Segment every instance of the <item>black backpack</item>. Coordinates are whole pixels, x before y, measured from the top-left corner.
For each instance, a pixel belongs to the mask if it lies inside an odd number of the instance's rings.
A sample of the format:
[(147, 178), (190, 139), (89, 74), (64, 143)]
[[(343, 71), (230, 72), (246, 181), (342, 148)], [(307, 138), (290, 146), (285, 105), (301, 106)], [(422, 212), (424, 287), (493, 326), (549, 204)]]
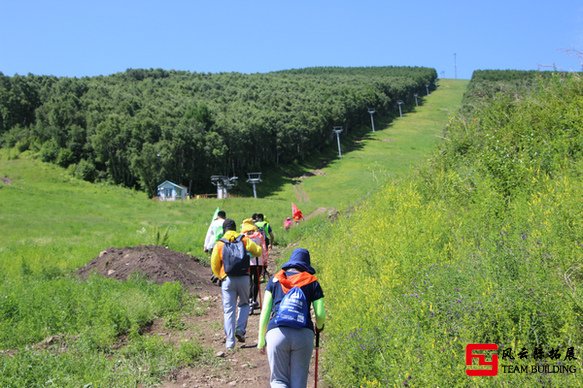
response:
[(243, 235), (239, 235), (233, 242), (231, 242), (223, 238), (220, 239), (224, 244), (222, 252), (222, 258), (225, 271), (228, 276), (244, 276), (249, 274), (250, 256), (246, 250), (243, 241), (242, 242)]

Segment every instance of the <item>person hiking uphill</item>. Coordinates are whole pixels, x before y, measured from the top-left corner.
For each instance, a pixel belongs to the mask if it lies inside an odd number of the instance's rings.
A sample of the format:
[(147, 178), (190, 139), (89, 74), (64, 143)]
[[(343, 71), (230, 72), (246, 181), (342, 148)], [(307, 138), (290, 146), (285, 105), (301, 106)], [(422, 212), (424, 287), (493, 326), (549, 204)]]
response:
[[(289, 259), (267, 284), (260, 318), (257, 349), (262, 353), (267, 353), (271, 373), (270, 378), (271, 387), (306, 387), (307, 383), (309, 366), (314, 344), (314, 329), (318, 333), (323, 330), (326, 316), (324, 306), (323, 291), (315, 275), (315, 270), (310, 263), (310, 255), (307, 249), (299, 248), (293, 251)], [(310, 305), (314, 308), (316, 322), (315, 327), (312, 322), (310, 311)]]
[(254, 224), (252, 218), (243, 220), (241, 227), (241, 234), (245, 235), (262, 247), (262, 254), (258, 257), (252, 258), (250, 262), (250, 302), (251, 314), (253, 314), (254, 309), (258, 309), (261, 307), (259, 302), (257, 301), (260, 290), (260, 278), (263, 271), (263, 267), (268, 265), (268, 253), (265, 241), (264, 236)]
[(261, 213), (257, 213), (255, 219), (256, 219), (255, 224), (259, 230), (260, 231), (264, 234), (266, 243), (269, 251), (272, 247), (273, 242), (274, 244), (274, 236), (273, 231), (269, 223), (264, 219), (264, 215)]
[(208, 229), (205, 237), (204, 246), (204, 252), (211, 252), (217, 240), (222, 237), (223, 231), (223, 224), (226, 218), (226, 214), (224, 210), (219, 210), (216, 214), (216, 216), (211, 223)]
[(249, 255), (258, 256), (262, 255), (262, 248), (247, 237), (236, 232), (236, 223), (231, 219), (225, 219), (223, 225), (224, 235), (214, 246), (211, 257), (211, 268), (214, 276), (221, 280), (222, 299), (224, 316), (224, 330), (226, 337), (226, 349), (233, 349), (235, 345), (235, 338), (240, 342), (245, 342), (245, 337), (249, 311), (249, 265), (250, 259)]

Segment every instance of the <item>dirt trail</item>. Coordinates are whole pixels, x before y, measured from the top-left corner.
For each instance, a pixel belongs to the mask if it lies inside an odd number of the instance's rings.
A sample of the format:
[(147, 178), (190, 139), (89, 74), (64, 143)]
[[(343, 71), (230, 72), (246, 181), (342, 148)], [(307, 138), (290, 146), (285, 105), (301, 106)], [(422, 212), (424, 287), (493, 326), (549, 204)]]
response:
[[(270, 372), (266, 356), (260, 354), (256, 348), (259, 316), (259, 310), (249, 316), (246, 343), (237, 343), (235, 352), (226, 352), (224, 343), (223, 320), (223, 313), (220, 288), (210, 282), (210, 268), (202, 264), (194, 257), (158, 246), (142, 246), (119, 249), (111, 248), (104, 251), (86, 266), (78, 271), (83, 278), (92, 272), (119, 279), (124, 279), (134, 272), (140, 272), (153, 281), (160, 283), (167, 281), (180, 281), (190, 292), (199, 297), (204, 310), (192, 313), (183, 318), (185, 330), (171, 329), (166, 326), (163, 320), (156, 320), (149, 330), (149, 335), (161, 336), (170, 342), (177, 344), (183, 341), (195, 341), (211, 352), (212, 360), (201, 366), (187, 367), (174, 371), (163, 379), (161, 386), (166, 387), (268, 387)], [(276, 258), (281, 257), (281, 249), (275, 247), (271, 253), (269, 273), (274, 273), (276, 269), (273, 264)], [(309, 385), (313, 384), (313, 364), (310, 370)], [(265, 288), (264, 282), (261, 286), (262, 293)]]
[[(198, 366), (183, 368), (167, 378), (161, 386), (170, 388), (200, 387), (269, 387), (269, 379), (270, 371), (266, 355), (260, 354), (256, 347), (259, 321), (259, 311), (255, 310), (254, 314), (249, 316), (246, 340), (245, 344), (237, 343), (235, 352), (231, 353), (225, 351), (223, 326), (223, 313), (220, 288), (215, 286), (211, 293), (201, 293), (201, 299), (208, 302), (207, 312), (201, 317), (189, 317), (187, 325), (189, 329), (182, 333), (183, 338), (191, 338), (199, 342), (206, 348), (210, 348), (215, 356), (217, 363), (213, 365)], [(281, 251), (277, 246), (271, 253), (269, 273), (274, 273), (276, 269), (273, 264), (273, 258), (281, 256)], [(313, 368), (314, 356), (312, 362), (308, 386), (313, 385)], [(265, 291), (265, 283), (261, 283), (261, 291)]]

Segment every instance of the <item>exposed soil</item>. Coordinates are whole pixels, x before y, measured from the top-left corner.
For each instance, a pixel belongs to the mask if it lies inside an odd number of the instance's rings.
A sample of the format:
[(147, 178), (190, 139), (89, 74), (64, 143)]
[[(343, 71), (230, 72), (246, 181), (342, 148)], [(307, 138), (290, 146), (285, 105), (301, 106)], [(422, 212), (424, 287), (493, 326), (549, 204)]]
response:
[[(213, 354), (213, 361), (201, 366), (182, 368), (174, 371), (166, 377), (162, 383), (163, 387), (268, 387), (270, 372), (266, 356), (260, 354), (256, 348), (259, 314), (258, 310), (249, 316), (246, 343), (237, 343), (235, 352), (227, 352), (224, 345), (223, 316), (221, 290), (210, 281), (211, 270), (194, 257), (157, 246), (140, 246), (126, 248), (110, 248), (106, 250), (84, 267), (78, 271), (80, 276), (85, 277), (94, 272), (120, 280), (126, 279), (131, 273), (139, 272), (154, 282), (161, 283), (169, 281), (178, 281), (199, 298), (204, 307), (204, 311), (195, 312), (183, 318), (184, 330), (170, 329), (160, 320), (155, 321), (148, 331), (148, 335), (158, 335), (170, 342), (178, 344), (182, 341), (196, 341)], [(271, 253), (269, 273), (275, 272), (273, 264), (281, 251), (275, 246)], [(309, 385), (314, 384), (312, 375), (309, 379)], [(314, 373), (312, 364), (310, 374)], [(263, 283), (260, 290), (264, 290)]]
[(102, 252), (92, 261), (78, 271), (79, 275), (84, 278), (91, 273), (95, 272), (105, 276), (120, 280), (125, 280), (133, 273), (137, 272), (142, 274), (152, 281), (159, 284), (171, 281), (178, 281), (190, 290), (209, 290), (213, 287), (210, 280), (211, 269), (204, 265), (195, 257), (159, 246), (138, 246), (126, 248), (110, 248)]

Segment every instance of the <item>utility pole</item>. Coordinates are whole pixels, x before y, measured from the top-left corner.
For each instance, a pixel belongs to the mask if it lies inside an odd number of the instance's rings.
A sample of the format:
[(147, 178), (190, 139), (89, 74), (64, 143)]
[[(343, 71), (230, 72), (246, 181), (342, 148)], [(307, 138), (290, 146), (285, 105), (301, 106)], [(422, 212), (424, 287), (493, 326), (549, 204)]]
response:
[(247, 182), (251, 184), (253, 188), (253, 192), (254, 198), (257, 198), (256, 185), (261, 182), (262, 182), (261, 177), (261, 172), (250, 172), (252, 173), (247, 173), (248, 177)]
[(370, 115), (371, 119), (371, 123), (372, 131), (375, 132), (375, 127), (374, 122), (373, 115), (375, 112), (376, 111), (372, 108), (368, 108), (368, 112)]
[(342, 158), (341, 149), (340, 138), (340, 134), (343, 130), (342, 126), (336, 126), (334, 127), (333, 128), (334, 133), (335, 132), (337, 139), (338, 150), (339, 158)]

